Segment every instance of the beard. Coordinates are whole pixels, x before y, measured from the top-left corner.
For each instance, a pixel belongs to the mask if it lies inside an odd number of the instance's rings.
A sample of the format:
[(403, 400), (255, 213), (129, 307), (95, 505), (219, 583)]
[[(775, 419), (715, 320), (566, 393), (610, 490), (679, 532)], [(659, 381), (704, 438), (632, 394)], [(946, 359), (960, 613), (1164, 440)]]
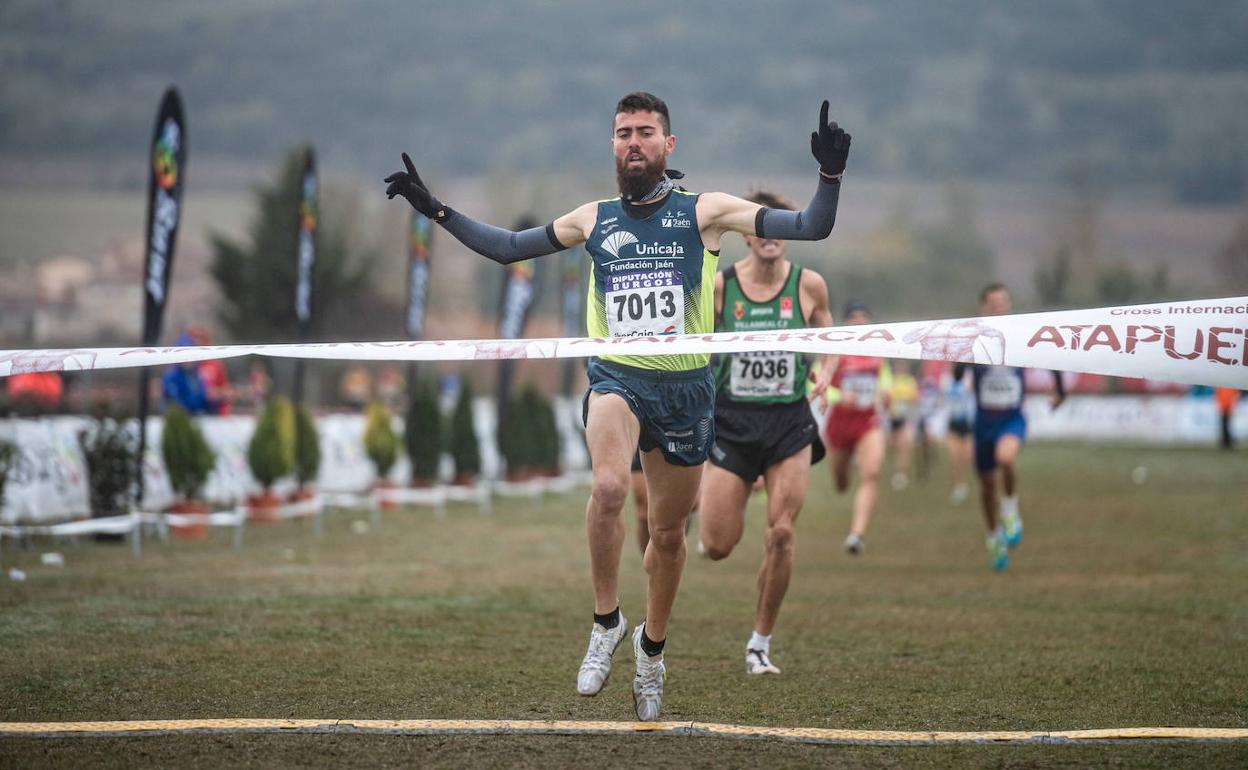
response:
[(637, 200), (654, 190), (663, 177), (666, 166), (666, 157), (652, 163), (648, 161), (640, 168), (628, 168), (626, 160), (617, 159), (617, 183), (622, 196), (628, 199)]

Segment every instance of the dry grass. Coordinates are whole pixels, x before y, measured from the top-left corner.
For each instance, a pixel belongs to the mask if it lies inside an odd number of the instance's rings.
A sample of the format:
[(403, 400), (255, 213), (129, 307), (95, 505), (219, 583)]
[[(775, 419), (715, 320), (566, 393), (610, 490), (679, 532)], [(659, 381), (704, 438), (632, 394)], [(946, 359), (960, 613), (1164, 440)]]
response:
[[(757, 500), (740, 550), (723, 563), (691, 557), (669, 635), (666, 719), (765, 725), (911, 730), (1046, 730), (1139, 726), (1248, 727), (1248, 664), (1240, 653), (1248, 640), (1248, 510), (1243, 493), (1248, 471), (1242, 452), (1035, 445), (1023, 459), (1025, 541), (1005, 575), (989, 571), (976, 511), (950, 508), (943, 476), (883, 497), (863, 558), (851, 559), (839, 549), (848, 522), (847, 499), (833, 496), (821, 465), (798, 529), (798, 568), (772, 647), (783, 677), (747, 680), (742, 668), (761, 544)], [(249, 528), (244, 550), (232, 551), (225, 531), (204, 543), (151, 544), (138, 561), (123, 546), (37, 544), (65, 551), (66, 568), (40, 567), (36, 551), (3, 551), (4, 564), (28, 570), (27, 583), (5, 583), (0, 598), (0, 720), (21, 721), (237, 717), (632, 719), (628, 675), (616, 675), (598, 698), (579, 698), (572, 687), (591, 612), (581, 495), (497, 504), (491, 517), (471, 507), (452, 508), (444, 521), (420, 509), (386, 514), (379, 532), (352, 533), (353, 512), (332, 515), (320, 540), (305, 523)], [(442, 765), (459, 767), (581, 765), (606, 752), (622, 765), (660, 752), (665, 764), (806, 766), (1244, 766), (1248, 747), (1239, 745), (855, 748), (670, 738), (255, 736), (0, 740), (0, 764), (54, 766)], [(633, 621), (641, 614), (643, 574), (630, 538), (622, 578), (622, 608)], [(1150, 469), (1147, 485), (1131, 485), (1130, 470), (1141, 463)], [(632, 655), (622, 649), (616, 663), (627, 672)]]

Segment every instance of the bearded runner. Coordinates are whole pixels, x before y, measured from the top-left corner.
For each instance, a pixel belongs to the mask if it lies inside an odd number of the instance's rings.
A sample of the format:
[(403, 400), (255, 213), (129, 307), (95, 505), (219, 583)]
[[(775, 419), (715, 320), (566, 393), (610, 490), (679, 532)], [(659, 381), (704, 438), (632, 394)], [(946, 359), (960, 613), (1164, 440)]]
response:
[[(819, 240), (831, 233), (851, 138), (828, 118), (828, 103), (824, 101), (810, 147), (820, 166), (816, 192), (802, 212), (774, 209), (724, 193), (691, 194), (675, 188), (672, 179), (682, 176), (666, 167), (676, 144), (666, 103), (652, 94), (637, 91), (616, 103), (612, 141), (620, 197), (609, 201), (587, 203), (544, 226), (515, 231), (485, 225), (443, 204), (430, 191), (405, 153), (403, 169), (385, 178), (389, 198), (400, 196), (478, 254), (504, 264), (549, 254), (583, 243), (594, 262), (587, 325), (590, 334), (614, 338), (711, 331), (711, 282), (724, 232), (769, 238)], [(658, 720), (666, 671), (663, 654), (667, 626), (685, 560), (684, 523), (698, 492), (703, 464), (713, 440), (714, 384), (704, 354), (672, 356), (611, 356), (591, 361), (583, 416), (593, 472), (587, 522), (595, 610), (588, 648), (577, 676), (577, 691), (583, 695), (596, 695), (608, 680), (613, 653), (626, 636), (627, 624), (618, 606), (618, 572), (624, 536), (622, 511), (628, 489), (630, 457), (639, 443), (650, 503), (647, 513), (650, 541), (644, 558), (648, 577), (645, 620), (632, 634), (635, 662), (632, 703), (639, 720)]]

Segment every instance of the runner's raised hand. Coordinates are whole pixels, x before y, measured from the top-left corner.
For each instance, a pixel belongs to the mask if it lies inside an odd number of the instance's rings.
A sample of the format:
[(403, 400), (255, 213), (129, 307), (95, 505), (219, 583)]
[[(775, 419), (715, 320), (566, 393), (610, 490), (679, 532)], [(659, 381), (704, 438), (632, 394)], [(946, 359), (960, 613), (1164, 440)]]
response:
[(820, 163), (820, 171), (825, 177), (836, 178), (844, 173), (852, 137), (833, 121), (828, 121), (829, 101), (823, 100), (821, 107), (818, 128), (811, 136), (811, 152)]
[(407, 153), (401, 153), (406, 170), (393, 173), (383, 180), (388, 186), (386, 193), (389, 199), (393, 199), (396, 195), (404, 197), (413, 208), (431, 219), (438, 221), (445, 217), (444, 206), (429, 190), (420, 177)]

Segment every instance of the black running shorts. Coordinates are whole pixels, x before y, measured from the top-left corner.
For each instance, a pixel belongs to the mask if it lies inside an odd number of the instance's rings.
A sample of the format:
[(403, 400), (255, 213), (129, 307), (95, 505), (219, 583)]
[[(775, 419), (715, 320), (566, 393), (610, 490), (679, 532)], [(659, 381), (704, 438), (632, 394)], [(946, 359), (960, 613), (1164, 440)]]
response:
[(826, 453), (808, 402), (803, 400), (791, 404), (741, 407), (719, 402), (715, 410), (715, 441), (710, 453), (710, 462), (733, 473), (752, 484), (766, 468), (796, 454), (808, 445), (812, 447), (811, 464), (818, 463)]

